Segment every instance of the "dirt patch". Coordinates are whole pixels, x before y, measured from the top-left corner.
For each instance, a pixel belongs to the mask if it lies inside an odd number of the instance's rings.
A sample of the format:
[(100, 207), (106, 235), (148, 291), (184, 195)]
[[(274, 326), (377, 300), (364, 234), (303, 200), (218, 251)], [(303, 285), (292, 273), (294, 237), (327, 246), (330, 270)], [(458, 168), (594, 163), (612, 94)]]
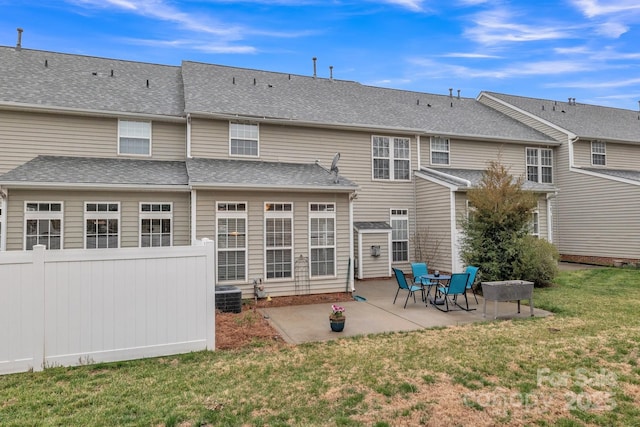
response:
[(270, 300), (264, 299), (259, 299), (256, 306), (255, 300), (243, 301), (242, 313), (230, 313), (216, 312), (216, 349), (235, 349), (259, 345), (284, 345), (284, 341), (277, 332), (256, 308), (281, 307), (295, 305), (318, 304), (329, 304), (354, 300), (351, 293), (340, 292), (336, 293), (275, 297)]

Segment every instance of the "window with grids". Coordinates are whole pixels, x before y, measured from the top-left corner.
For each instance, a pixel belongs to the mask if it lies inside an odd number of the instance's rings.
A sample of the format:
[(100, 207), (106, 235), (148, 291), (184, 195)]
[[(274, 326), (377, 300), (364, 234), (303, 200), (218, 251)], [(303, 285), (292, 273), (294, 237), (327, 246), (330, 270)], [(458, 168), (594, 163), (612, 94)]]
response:
[(393, 262), (408, 261), (409, 239), (409, 225), (408, 210), (402, 209), (391, 209), (391, 216), (392, 238), (392, 248)]
[(118, 133), (119, 137), (118, 150), (118, 154), (134, 155), (147, 156), (151, 156), (151, 122), (141, 121), (119, 120), (119, 126)]
[(63, 209), (62, 202), (25, 202), (25, 250), (32, 250), (34, 246), (38, 244), (45, 245), (47, 249), (62, 249), (62, 237)]
[(536, 237), (539, 237), (539, 212), (538, 210), (534, 210), (531, 214), (530, 229), (530, 234)]
[(283, 278), (292, 278), (293, 242), (293, 205), (290, 203), (265, 203), (265, 244), (266, 250), (265, 255), (266, 279)]
[(164, 247), (172, 245), (172, 203), (140, 203), (140, 210), (139, 214), (140, 220), (140, 247)]
[(111, 248), (118, 248), (119, 244), (120, 202), (85, 202), (85, 249)]
[(527, 180), (532, 182), (543, 183), (553, 183), (553, 162), (552, 151), (551, 149), (537, 148), (526, 148), (526, 158)]
[(310, 249), (310, 277), (325, 276), (335, 276), (335, 227), (336, 215), (335, 204), (331, 203), (312, 203), (309, 205)]
[(383, 180), (410, 180), (410, 138), (382, 136), (372, 136), (373, 178)]
[(430, 140), (431, 164), (438, 165), (450, 165), (450, 139), (437, 136), (433, 136)]
[(602, 166), (606, 165), (606, 143), (603, 141), (591, 141), (591, 159), (592, 165)]
[(245, 281), (247, 276), (247, 202), (218, 202), (217, 207), (217, 276), (219, 281)]
[(255, 157), (259, 156), (259, 128), (258, 124), (240, 123), (236, 123), (230, 122), (230, 155), (235, 156), (242, 156)]

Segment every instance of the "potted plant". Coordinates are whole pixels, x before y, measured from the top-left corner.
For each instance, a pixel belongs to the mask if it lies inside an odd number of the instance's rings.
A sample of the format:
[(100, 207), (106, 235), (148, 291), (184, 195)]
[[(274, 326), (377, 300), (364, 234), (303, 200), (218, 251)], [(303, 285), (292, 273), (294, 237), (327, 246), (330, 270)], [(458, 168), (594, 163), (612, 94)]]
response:
[(346, 318), (344, 314), (345, 310), (344, 307), (333, 304), (332, 307), (332, 312), (329, 317), (330, 321), (331, 330), (335, 332), (339, 332), (343, 331)]

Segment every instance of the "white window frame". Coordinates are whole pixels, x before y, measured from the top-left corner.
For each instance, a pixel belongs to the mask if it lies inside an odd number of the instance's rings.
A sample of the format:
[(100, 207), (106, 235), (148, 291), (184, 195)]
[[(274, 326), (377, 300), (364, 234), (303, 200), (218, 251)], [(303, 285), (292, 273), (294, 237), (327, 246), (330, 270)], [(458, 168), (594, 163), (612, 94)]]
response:
[[(121, 218), (121, 207), (120, 202), (112, 201), (85, 201), (84, 206), (84, 217), (83, 224), (84, 246), (85, 249), (113, 249), (121, 247), (121, 227), (122, 223)], [(107, 248), (102, 248), (98, 246), (98, 240), (100, 233), (96, 232), (96, 246), (88, 247), (88, 238), (87, 221), (89, 220), (96, 221), (107, 220), (107, 230), (109, 221), (113, 220), (117, 220), (118, 231), (117, 232), (116, 247), (109, 246), (109, 237), (112, 237), (112, 233), (107, 232)], [(96, 209), (99, 209), (99, 206), (106, 205), (107, 211), (102, 211), (98, 210), (94, 211), (89, 211), (87, 206), (96, 204)], [(117, 206), (117, 211), (111, 211), (109, 207), (113, 205)]]
[[(256, 158), (260, 156), (260, 128), (258, 123), (229, 122), (229, 156), (234, 157), (243, 157)], [(250, 143), (255, 142), (256, 148), (256, 154), (247, 154), (234, 152), (234, 141), (243, 141), (246, 143)], [(251, 131), (255, 128), (255, 132)]]
[[(266, 281), (273, 280), (293, 280), (294, 252), (294, 204), (291, 202), (265, 202), (264, 207), (265, 216), (264, 219), (264, 276)], [(270, 272), (268, 256), (270, 252), (279, 252), (277, 251), (289, 252), (289, 259), (288, 276), (284, 275), (279, 276), (275, 275), (270, 276)], [(282, 238), (280, 244), (275, 243), (279, 240), (275, 236), (276, 232), (274, 230), (274, 244), (269, 245), (270, 240), (268, 236), (269, 230), (268, 224), (271, 220), (278, 220), (289, 221), (289, 244), (284, 244), (286, 231), (282, 231)], [(279, 273), (284, 273), (288, 270), (284, 269), (274, 272)], [(281, 262), (280, 265), (285, 266), (286, 262)]]
[[(151, 157), (152, 153), (152, 124), (150, 121), (136, 120), (118, 119), (118, 139), (117, 143), (118, 155), (134, 156), (139, 157)], [(122, 138), (129, 138), (139, 140), (144, 142), (148, 140), (148, 153), (135, 153), (124, 151), (122, 148)]]
[[(549, 148), (530, 147), (526, 147), (525, 152), (525, 166), (526, 180), (530, 182), (534, 182), (546, 184), (551, 184), (554, 182), (553, 173), (553, 150)], [(533, 180), (529, 179), (529, 167), (536, 168), (537, 180)], [(547, 169), (550, 170), (550, 174), (551, 180), (547, 182), (543, 180), (543, 171)], [(548, 159), (550, 159), (550, 164), (543, 164), (543, 153), (549, 153)], [(530, 163), (530, 159), (532, 159), (535, 158), (536, 162), (534, 163)], [(536, 155), (534, 156), (529, 156), (530, 151)]]
[[(216, 246), (217, 250), (216, 253), (217, 257), (216, 262), (217, 267), (216, 274), (217, 281), (223, 283), (245, 283), (248, 279), (248, 240), (249, 236), (248, 229), (248, 202), (244, 201), (221, 201), (216, 203)], [(221, 263), (219, 262), (220, 252), (244, 252), (244, 267), (243, 278), (223, 279), (220, 278), (220, 270)], [(221, 247), (222, 243), (228, 241), (224, 237), (230, 234), (226, 231), (222, 235), (219, 221), (225, 219), (240, 219), (244, 220), (244, 247), (237, 246), (232, 248), (226, 247)], [(244, 209), (238, 210), (241, 206)], [(228, 208), (233, 206), (233, 210)], [(222, 209), (223, 205), (227, 208)]]
[[(24, 219), (23, 242), (23, 247), (25, 250), (32, 250), (33, 246), (31, 248), (27, 249), (27, 224), (29, 220), (49, 220), (47, 221), (56, 220), (60, 220), (60, 245), (59, 249), (64, 249), (64, 203), (61, 201), (24, 201)], [(60, 211), (51, 211), (51, 205), (60, 205)], [(37, 204), (37, 211), (28, 210), (28, 207), (33, 204)], [(49, 205), (49, 210), (39, 210), (42, 205)], [(47, 249), (52, 249), (46, 243)], [(39, 242), (38, 234), (35, 236)]]
[[(139, 247), (168, 247), (173, 246), (173, 231), (174, 227), (173, 216), (173, 202), (139, 202)], [(150, 220), (151, 221), (149, 230), (149, 246), (143, 246), (143, 221)], [(163, 238), (166, 234), (162, 230), (164, 220), (170, 220), (169, 225), (170, 229), (168, 234), (169, 240), (168, 245), (163, 244)], [(153, 227), (153, 220), (160, 220), (160, 232), (154, 232)], [(161, 244), (154, 245), (154, 236), (159, 236), (159, 243)], [(143, 207), (149, 205), (150, 210), (143, 210)], [(168, 207), (168, 211), (164, 209)]]
[[(384, 135), (372, 135), (371, 141), (372, 167), (372, 180), (379, 181), (396, 181), (407, 182), (411, 181), (411, 139), (407, 137), (392, 136)], [(388, 165), (389, 178), (376, 176), (376, 161), (386, 161)], [(397, 176), (404, 169), (397, 167), (396, 162), (406, 163), (407, 178), (401, 178)], [(376, 146), (376, 142), (386, 142), (386, 149), (387, 153), (380, 153), (380, 148)], [(398, 145), (405, 142), (407, 148)], [(401, 155), (406, 151), (406, 156)]]
[[(336, 233), (336, 204), (332, 202), (309, 202), (309, 209), (309, 272), (310, 278), (336, 277), (337, 273), (337, 267), (336, 242), (337, 238)], [(325, 265), (330, 261), (333, 269), (333, 274), (314, 274), (314, 262), (319, 263), (321, 261), (314, 261), (314, 250), (325, 250), (328, 249), (333, 249), (333, 260), (324, 260)], [(314, 242), (313, 224), (314, 220), (328, 220), (332, 220), (333, 225), (333, 229), (320, 230), (314, 234), (318, 235), (315, 239), (322, 242)]]
[[(450, 153), (451, 143), (449, 138), (438, 136), (430, 136), (430, 164), (435, 165), (450, 166)], [(434, 161), (434, 154), (446, 154), (446, 162)]]
[[(390, 211), (390, 222), (392, 229), (392, 247), (390, 248), (392, 253), (392, 262), (396, 263), (403, 262), (407, 262), (409, 259), (409, 238), (410, 234), (409, 223), (409, 209), (398, 209), (392, 208)], [(406, 259), (396, 259), (395, 243), (406, 243)], [(400, 221), (406, 224), (406, 236), (398, 236), (398, 232), (402, 231), (393, 226), (396, 221)]]
[[(591, 166), (607, 166), (606, 153), (606, 142), (604, 141), (593, 140), (591, 143)], [(597, 158), (601, 158), (603, 163), (600, 163), (593, 161)]]
[(540, 236), (540, 224), (539, 220), (540, 218), (539, 213), (539, 209), (534, 209), (531, 213), (530, 229), (529, 234), (537, 238), (541, 237)]

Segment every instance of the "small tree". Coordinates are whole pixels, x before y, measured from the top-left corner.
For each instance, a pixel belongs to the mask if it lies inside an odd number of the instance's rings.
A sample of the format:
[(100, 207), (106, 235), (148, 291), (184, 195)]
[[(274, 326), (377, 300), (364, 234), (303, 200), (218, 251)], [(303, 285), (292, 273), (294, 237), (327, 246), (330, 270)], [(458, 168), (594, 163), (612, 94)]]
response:
[(412, 241), (415, 255), (413, 259), (417, 262), (426, 262), (429, 266), (440, 254), (440, 246), (442, 242), (442, 237), (433, 231), (432, 232), (428, 226), (426, 227), (417, 229), (412, 237)]
[(514, 278), (515, 269), (521, 257), (521, 246), (529, 232), (531, 213), (537, 204), (534, 193), (522, 190), (523, 178), (514, 179), (499, 161), (491, 161), (484, 173), (480, 185), (467, 193), (472, 210), (467, 219), (462, 221), (462, 227), (464, 231), (461, 254), (462, 260), (468, 265), (475, 265), (481, 268), (483, 280), (505, 280)]

